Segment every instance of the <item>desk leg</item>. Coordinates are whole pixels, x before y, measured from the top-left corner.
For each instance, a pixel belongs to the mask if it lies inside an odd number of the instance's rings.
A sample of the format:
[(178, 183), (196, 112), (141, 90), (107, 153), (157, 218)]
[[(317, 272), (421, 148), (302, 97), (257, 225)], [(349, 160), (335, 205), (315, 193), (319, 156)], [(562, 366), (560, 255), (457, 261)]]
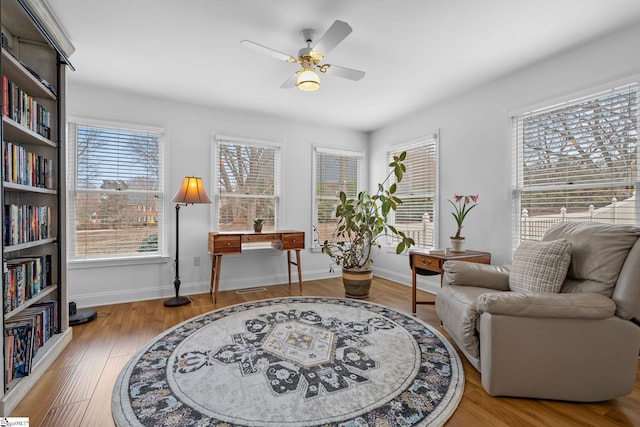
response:
[(290, 256), (291, 252), (290, 250), (287, 250), (287, 255), (286, 253), (287, 259), (288, 276), (289, 292), (291, 292), (291, 267), (292, 261)]
[(416, 270), (415, 267), (412, 267), (412, 313), (415, 317), (417, 310), (416, 311), (417, 292)]
[(300, 255), (300, 251), (298, 248), (296, 251), (296, 262), (298, 274), (299, 288), (299, 289), (301, 296), (303, 292), (302, 285), (301, 268)]
[(214, 304), (217, 303), (218, 299), (219, 282), (220, 278), (221, 262), (222, 255), (212, 255), (212, 263), (210, 285), (210, 292), (212, 295)]
[(291, 250), (287, 250), (287, 257), (288, 277), (289, 289), (291, 293), (292, 280), (291, 279), (291, 265), (293, 264), (297, 266), (298, 279), (299, 285), (299, 290), (301, 295), (303, 291), (302, 286), (301, 270), (300, 257), (300, 250), (296, 248), (296, 259), (294, 262), (291, 258)]

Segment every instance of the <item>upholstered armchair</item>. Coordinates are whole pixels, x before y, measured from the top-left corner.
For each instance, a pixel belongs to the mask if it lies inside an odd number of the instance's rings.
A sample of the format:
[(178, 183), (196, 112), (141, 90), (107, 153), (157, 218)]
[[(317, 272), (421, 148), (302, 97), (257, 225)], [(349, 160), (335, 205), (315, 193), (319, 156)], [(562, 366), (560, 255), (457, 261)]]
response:
[(510, 268), (449, 260), (444, 266), (443, 286), (436, 299), (435, 308), (444, 328), (471, 364), (480, 372), (484, 389), (492, 396), (511, 396), (588, 402), (612, 399), (633, 392), (640, 348), (640, 227), (585, 222), (577, 223), (564, 222), (550, 228), (540, 242), (524, 241), (515, 252)]

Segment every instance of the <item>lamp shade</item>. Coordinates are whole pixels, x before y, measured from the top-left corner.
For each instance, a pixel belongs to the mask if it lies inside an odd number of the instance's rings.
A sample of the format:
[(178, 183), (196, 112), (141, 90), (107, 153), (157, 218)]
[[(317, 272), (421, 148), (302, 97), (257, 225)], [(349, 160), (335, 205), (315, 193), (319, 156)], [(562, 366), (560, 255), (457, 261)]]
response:
[(296, 85), (300, 90), (307, 91), (314, 91), (320, 88), (320, 83), (319, 76), (313, 70), (309, 68), (305, 68), (302, 72), (299, 73), (296, 83)]
[(194, 204), (211, 203), (211, 202), (206, 193), (202, 182), (202, 178), (198, 177), (185, 177), (182, 184), (181, 188), (172, 200), (172, 202), (188, 204)]

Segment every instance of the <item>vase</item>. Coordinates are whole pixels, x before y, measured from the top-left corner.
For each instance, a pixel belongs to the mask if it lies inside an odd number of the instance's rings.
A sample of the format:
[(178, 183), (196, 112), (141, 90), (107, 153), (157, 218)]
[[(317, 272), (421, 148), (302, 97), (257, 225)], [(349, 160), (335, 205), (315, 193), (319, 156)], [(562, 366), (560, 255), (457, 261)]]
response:
[(464, 237), (460, 238), (452, 238), (454, 237), (450, 238), (451, 247), (451, 251), (454, 252), (465, 252), (465, 239)]
[(353, 270), (342, 268), (342, 276), (345, 292), (345, 296), (352, 298), (362, 299), (368, 297), (371, 285), (373, 274), (371, 269), (365, 270)]
[(262, 223), (256, 224), (254, 222), (253, 229), (254, 227), (254, 232), (261, 232), (262, 230), (263, 223), (262, 225)]

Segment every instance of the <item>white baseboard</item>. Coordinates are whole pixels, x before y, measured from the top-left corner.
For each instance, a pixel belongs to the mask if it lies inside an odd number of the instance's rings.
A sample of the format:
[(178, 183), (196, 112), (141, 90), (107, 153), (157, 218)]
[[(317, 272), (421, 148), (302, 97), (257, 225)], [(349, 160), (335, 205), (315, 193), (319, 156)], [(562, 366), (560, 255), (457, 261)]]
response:
[[(69, 301), (75, 302), (78, 308), (91, 307), (164, 298), (175, 296), (174, 286), (159, 287), (144, 287), (122, 291), (106, 291), (76, 295), (69, 295)], [(277, 276), (236, 279), (226, 279), (220, 283), (220, 291), (234, 290), (283, 284), (288, 283), (288, 274), (277, 275)], [(208, 293), (210, 288), (209, 282), (181, 283), (180, 290), (180, 296)], [(331, 273), (326, 269), (314, 271), (305, 271), (302, 276), (304, 285), (304, 281), (313, 280), (318, 280), (333, 277), (339, 277), (339, 274)], [(297, 283), (297, 272), (292, 272), (292, 283)]]
[[(160, 288), (156, 287), (145, 287), (121, 291), (107, 291), (77, 295), (69, 295), (69, 301), (75, 302), (78, 308), (91, 307), (114, 304), (174, 297), (175, 291), (171, 285)], [(235, 290), (284, 284), (288, 282), (288, 274), (267, 277), (257, 277), (237, 279), (226, 279), (220, 283), (220, 291)], [(373, 274), (382, 278), (394, 281), (406, 286), (411, 286), (411, 276), (410, 271), (400, 273), (400, 272), (375, 266)], [(436, 295), (440, 288), (440, 275), (432, 276), (417, 276), (417, 288)], [(205, 282), (182, 283), (180, 289), (180, 295), (189, 295), (209, 293), (209, 281)], [(340, 277), (340, 272), (331, 273), (325, 269), (321, 270), (307, 271), (303, 272), (303, 281), (317, 280), (336, 277)], [(292, 282), (297, 283), (297, 273), (292, 272)]]
[[(411, 271), (404, 272), (400, 273), (394, 270), (387, 269), (378, 267), (374, 267), (374, 275), (378, 276), (385, 279), (394, 281), (407, 286), (411, 287)], [(432, 276), (417, 276), (416, 285), (418, 289), (437, 295), (440, 288), (440, 275), (434, 275)]]

